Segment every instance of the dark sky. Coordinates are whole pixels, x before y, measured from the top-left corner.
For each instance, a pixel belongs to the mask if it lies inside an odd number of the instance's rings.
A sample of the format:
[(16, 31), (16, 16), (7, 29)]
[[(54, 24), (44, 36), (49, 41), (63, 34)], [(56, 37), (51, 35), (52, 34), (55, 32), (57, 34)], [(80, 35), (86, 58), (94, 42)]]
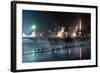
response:
[(69, 26), (70, 27), (72, 28), (79, 24), (79, 20), (81, 17), (82, 21), (82, 28), (83, 28), (85, 32), (90, 33), (91, 22), (90, 24), (91, 20), (90, 22), (90, 17), (91, 19), (90, 14), (84, 13), (74, 13), (60, 12), (53, 12), (41, 11), (37, 11), (23, 10), (23, 32), (27, 34), (31, 34), (32, 32), (31, 27), (33, 24), (36, 25), (36, 32), (47, 32), (48, 30), (49, 29), (53, 31), (56, 27), (57, 28), (64, 26), (66, 31), (68, 31)]

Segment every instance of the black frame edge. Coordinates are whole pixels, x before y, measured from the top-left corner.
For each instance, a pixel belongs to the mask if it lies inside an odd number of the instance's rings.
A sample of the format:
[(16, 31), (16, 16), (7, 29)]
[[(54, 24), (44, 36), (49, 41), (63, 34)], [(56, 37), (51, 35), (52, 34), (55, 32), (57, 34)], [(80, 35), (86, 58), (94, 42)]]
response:
[(60, 6), (68, 6), (75, 7), (79, 7), (92, 8), (96, 8), (98, 6), (89, 5), (85, 5), (73, 4), (67, 4), (57, 3), (53, 3), (41, 2), (37, 2), (25, 1), (11, 1), (13, 2), (21, 4), (36, 4), (43, 5), (47, 5)]
[(83, 68), (89, 68), (98, 67), (95, 65), (89, 65), (87, 66), (81, 66), (69, 67), (60, 67), (48, 68), (35, 69), (26, 69), (20, 70), (16, 70), (16, 72), (23, 72), (36, 71), (44, 71), (51, 70), (55, 70), (68, 69), (75, 69), (80, 68), (78, 69)]
[(13, 0), (11, 3), (11, 71), (14, 72), (16, 71), (16, 15), (15, 17), (16, 13), (16, 4)]
[(98, 67), (98, 6), (96, 6), (96, 67)]
[[(88, 5), (90, 6), (86, 5), (77, 5), (71, 4), (73, 5), (69, 4), (63, 4), (49, 3), (39, 2), (35, 2), (21, 1), (11, 1), (11, 71), (14, 72), (19, 72), (34, 71), (38, 71), (51, 70), (66, 69), (70, 69), (83, 68), (98, 67), (98, 6), (92, 6)], [(17, 70), (16, 67), (16, 5), (17, 3), (22, 4), (33, 4), (46, 5), (61, 6), (65, 6), (78, 7), (93, 8), (97, 9), (96, 10), (96, 42), (95, 40), (96, 44), (96, 65), (81, 66), (69, 67), (56, 67), (48, 68), (34, 69), (27, 69)]]

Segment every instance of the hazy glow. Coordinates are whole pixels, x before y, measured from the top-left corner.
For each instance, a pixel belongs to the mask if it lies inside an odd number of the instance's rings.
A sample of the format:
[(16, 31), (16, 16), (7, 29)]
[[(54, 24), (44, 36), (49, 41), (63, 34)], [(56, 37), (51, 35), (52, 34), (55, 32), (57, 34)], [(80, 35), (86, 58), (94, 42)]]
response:
[(79, 32), (79, 35), (81, 35), (81, 32)]
[(36, 51), (33, 50), (32, 52), (34, 53)]
[(51, 32), (51, 30), (47, 30), (50, 32)]
[(63, 34), (65, 29), (65, 27), (62, 27), (60, 31), (58, 31), (57, 37), (62, 38), (63, 38)]
[(35, 56), (35, 54), (31, 54), (34, 56)]
[(68, 37), (68, 32), (65, 32), (66, 37)]
[(29, 37), (29, 35), (26, 35), (24, 32), (22, 36), (25, 37)]
[(23, 37), (36, 37), (35, 31), (34, 33), (33, 31), (31, 35), (27, 35), (24, 33), (23, 32)]
[(23, 33), (23, 37), (26, 37), (25, 33)]
[[(76, 37), (81, 35), (81, 29), (82, 29), (81, 20), (80, 18), (79, 25), (75, 27), (74, 33), (72, 34), (72, 37)], [(76, 32), (78, 31), (79, 35), (76, 34)], [(79, 30), (79, 31), (78, 30)]]
[(32, 25), (32, 29), (36, 29), (36, 26), (34, 25)]
[(78, 26), (76, 26), (75, 29), (76, 32), (78, 30)]
[(35, 32), (31, 32), (33, 33), (29, 36), (31, 37), (35, 37), (36, 36)]
[(76, 37), (76, 33), (75, 32), (71, 35), (74, 37)]
[(40, 33), (40, 37), (44, 36), (42, 35), (44, 34)]
[(81, 18), (80, 20), (79, 28), (81, 31)]

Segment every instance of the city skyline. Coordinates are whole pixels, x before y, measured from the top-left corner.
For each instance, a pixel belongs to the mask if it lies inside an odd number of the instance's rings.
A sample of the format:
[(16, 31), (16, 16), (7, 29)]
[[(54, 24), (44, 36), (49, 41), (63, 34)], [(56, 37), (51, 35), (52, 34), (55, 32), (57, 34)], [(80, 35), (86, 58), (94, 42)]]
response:
[(37, 11), (23, 10), (23, 33), (28, 34), (26, 35), (31, 35), (33, 31), (31, 28), (33, 24), (34, 25), (36, 26), (36, 31), (37, 33), (40, 32), (46, 33), (50, 31), (55, 32), (53, 31), (57, 31), (61, 29), (61, 27), (65, 27), (65, 31), (70, 32), (74, 31), (76, 26), (78, 26), (80, 22), (80, 19), (82, 19), (82, 29), (85, 33), (90, 34), (91, 34), (90, 30), (91, 28), (89, 27), (91, 27), (90, 23), (91, 25), (90, 21), (91, 23), (90, 17), (91, 19), (90, 14), (86, 13), (75, 13), (61, 12), (55, 12), (41, 11)]

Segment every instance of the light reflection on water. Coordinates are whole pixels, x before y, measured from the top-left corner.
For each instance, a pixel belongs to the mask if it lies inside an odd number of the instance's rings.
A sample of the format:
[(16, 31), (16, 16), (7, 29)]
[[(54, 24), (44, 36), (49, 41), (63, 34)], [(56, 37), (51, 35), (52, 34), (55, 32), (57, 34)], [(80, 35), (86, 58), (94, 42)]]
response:
[[(79, 47), (75, 46), (77, 47), (67, 48), (63, 48), (56, 50), (52, 50), (41, 52), (34, 52), (37, 50), (38, 46), (37, 49), (35, 46), (34, 48), (34, 43), (33, 45), (30, 41), (30, 44), (26, 42), (24, 42), (23, 47), (24, 45), (23, 51), (22, 60), (25, 64), (26, 61), (26, 63), (31, 62), (37, 62), (52, 61), (57, 61), (72, 60), (79, 60), (90, 59), (91, 57), (90, 58), (91, 54), (90, 50), (91, 52), (90, 48), (90, 41), (88, 41), (89, 44), (86, 44), (87, 41), (82, 43), (86, 45), (82, 46), (78, 46)], [(72, 42), (75, 43), (77, 45), (77, 43), (81, 43), (79, 42)], [(71, 44), (73, 43), (68, 43)], [(35, 45), (36, 46), (36, 43)]]

